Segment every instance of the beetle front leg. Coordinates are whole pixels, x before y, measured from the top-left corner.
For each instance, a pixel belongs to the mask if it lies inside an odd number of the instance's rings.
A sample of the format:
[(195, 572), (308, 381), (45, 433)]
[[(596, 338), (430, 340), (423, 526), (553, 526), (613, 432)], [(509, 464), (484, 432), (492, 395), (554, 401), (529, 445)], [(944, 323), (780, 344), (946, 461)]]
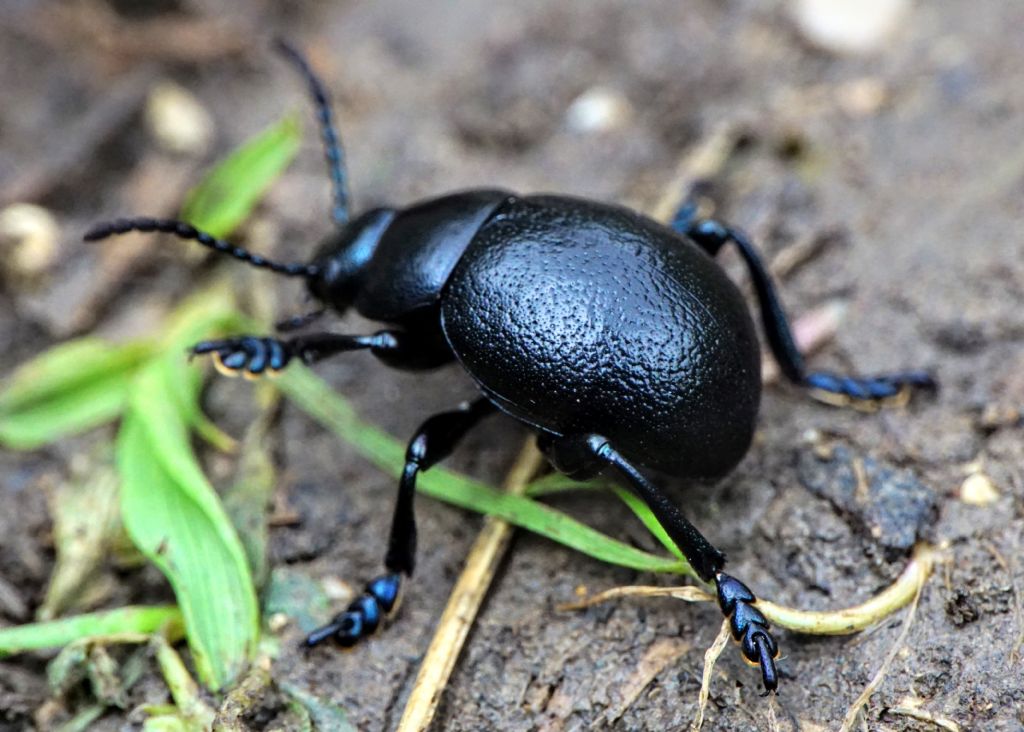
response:
[(706, 582), (715, 584), (721, 612), (729, 619), (732, 636), (740, 644), (743, 659), (760, 668), (766, 693), (777, 691), (778, 675), (775, 663), (779, 650), (763, 614), (755, 607), (756, 597), (745, 584), (722, 571), (725, 563), (725, 555), (712, 545), (686, 518), (674, 503), (611, 445), (607, 439), (599, 435), (561, 437), (543, 436), (538, 443), (556, 468), (579, 480), (594, 477), (603, 467), (612, 466), (648, 506), (699, 576)]
[(287, 339), (248, 335), (200, 342), (190, 349), (191, 356), (211, 354), (218, 372), (230, 376), (242, 375), (253, 378), (266, 374), (272, 375), (281, 370), (296, 358), (308, 365), (342, 352), (368, 350), (381, 357), (395, 361), (414, 361), (417, 357), (417, 345), (408, 334), (400, 331), (384, 330), (371, 335), (352, 335), (328, 333), (314, 333)]
[(772, 352), (783, 374), (793, 383), (808, 388), (815, 397), (822, 401), (836, 405), (859, 404), (871, 405), (905, 396), (910, 390), (935, 390), (936, 382), (932, 374), (923, 370), (911, 370), (865, 377), (856, 377), (826, 372), (807, 372), (803, 358), (795, 343), (789, 323), (770, 275), (759, 254), (744, 233), (713, 220), (696, 220), (693, 205), (684, 205), (673, 220), (673, 228), (691, 239), (712, 256), (716, 255), (723, 245), (731, 242), (737, 246), (750, 274), (759, 302), (765, 334)]
[(465, 434), (482, 419), (496, 411), (494, 406), (487, 398), (481, 398), (456, 410), (435, 415), (426, 420), (408, 444), (405, 464), (399, 483), (399, 487), (384, 564), (387, 572), (369, 582), (363, 593), (329, 623), (313, 631), (303, 642), (309, 648), (332, 638), (343, 647), (349, 647), (379, 629), (385, 619), (397, 612), (403, 576), (410, 577), (414, 571), (417, 533), (414, 514), (414, 495), (417, 475), (447, 457)]

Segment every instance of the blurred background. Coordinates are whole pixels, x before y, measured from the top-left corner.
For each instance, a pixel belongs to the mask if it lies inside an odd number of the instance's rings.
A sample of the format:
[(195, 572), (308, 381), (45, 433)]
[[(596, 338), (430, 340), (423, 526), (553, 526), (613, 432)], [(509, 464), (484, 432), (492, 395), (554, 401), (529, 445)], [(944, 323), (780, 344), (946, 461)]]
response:
[[(269, 47), (277, 34), (304, 48), (333, 95), (357, 209), (408, 202), (457, 188), (491, 186), (589, 196), (649, 210), (664, 193), (682, 157), (724, 127), (740, 130), (738, 150), (709, 190), (717, 216), (747, 230), (784, 277), (779, 287), (791, 315), (826, 313), (835, 332), (813, 359), (814, 366), (867, 373), (910, 367), (933, 368), (943, 386), (938, 396), (871, 416), (817, 405), (785, 385), (766, 389), (756, 445), (737, 471), (715, 486), (690, 486), (664, 477), (696, 525), (729, 554), (734, 572), (772, 600), (815, 610), (856, 604), (894, 579), (906, 561), (906, 550), (884, 544), (856, 510), (830, 496), (807, 464), (823, 440), (891, 468), (907, 468), (928, 490), (937, 515), (914, 529), (950, 545), (950, 558), (926, 588), (905, 648), (867, 708), (868, 729), (932, 729), (899, 709), (922, 709), (973, 729), (1020, 729), (1024, 719), (1020, 667), (1024, 438), (1018, 410), (1024, 398), (1024, 238), (1019, 227), (1024, 211), (1024, 4), (1003, 2), (802, 0), (425, 2), (242, 2), (238, 0), (7, 0), (0, 10), (0, 376), (62, 339), (91, 332), (114, 339), (137, 337), (214, 272), (239, 270), (178, 242), (140, 238), (87, 247), (79, 239), (91, 223), (123, 214), (176, 215), (186, 193), (212, 163), (290, 110), (298, 110), (306, 127), (303, 149), (236, 238), (282, 260), (304, 259), (329, 229), (327, 181), (305, 89)], [(583, 613), (555, 612), (582, 584), (593, 590), (649, 580), (520, 533), (445, 696), (437, 729), (674, 729), (693, 719), (703, 655), (720, 625), (717, 610), (660, 600), (614, 604)], [(270, 560), (321, 576), (359, 580), (378, 571), (394, 484), (295, 410), (286, 409), (274, 433), (274, 451), (297, 522), (271, 531)], [(391, 729), (480, 518), (424, 499), (419, 504), (421, 558), (400, 621), (379, 639), (347, 654), (282, 652), (274, 674), (339, 703), (359, 729)], [(0, 453), (0, 624), (26, 622), (42, 597), (53, 560), (47, 487), (65, 481), (76, 459), (111, 436), (102, 430), (40, 451)], [(892, 623), (852, 639), (807, 639), (785, 632), (780, 724), (832, 730), (900, 630)], [(404, 441), (424, 418), (473, 395), (473, 386), (457, 368), (421, 376), (393, 372), (355, 353), (317, 368), (368, 420)], [(747, 729), (768, 724), (753, 673), (728, 651), (717, 667), (707, 729)], [(0, 728), (28, 729), (51, 697), (40, 657), (0, 663)], [(450, 463), (495, 484), (510, 466), (526, 432), (497, 418), (470, 435)], [(618, 503), (585, 495), (558, 499), (558, 506), (621, 538), (649, 548), (653, 541), (637, 526), (623, 528)], [(229, 433), (240, 435), (253, 414), (251, 386), (220, 379), (209, 391), (206, 408)], [(265, 274), (236, 279), (281, 318), (307, 308), (301, 286)], [(167, 600), (169, 592), (152, 569), (126, 572), (104, 602)], [(371, 325), (347, 314), (336, 329), (362, 333)], [(119, 729), (126, 717), (113, 714), (95, 728)], [(738, 258), (723, 256), (723, 265), (742, 281)], [(151, 701), (143, 684), (131, 701)]]

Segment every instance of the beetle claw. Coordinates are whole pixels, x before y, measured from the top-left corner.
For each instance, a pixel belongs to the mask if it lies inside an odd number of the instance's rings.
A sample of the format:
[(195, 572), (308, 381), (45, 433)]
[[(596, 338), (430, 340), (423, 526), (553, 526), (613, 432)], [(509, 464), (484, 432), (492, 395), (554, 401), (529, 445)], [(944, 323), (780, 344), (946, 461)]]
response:
[(906, 402), (914, 391), (933, 391), (937, 389), (937, 382), (933, 375), (925, 371), (909, 371), (868, 377), (854, 377), (825, 372), (813, 372), (804, 377), (804, 382), (815, 398), (822, 402), (836, 406), (851, 406), (855, 408), (873, 410), (880, 406), (889, 405), (900, 405)]
[(368, 583), (363, 593), (351, 602), (345, 611), (337, 615), (327, 624), (311, 632), (303, 641), (303, 647), (310, 648), (331, 639), (344, 648), (352, 647), (361, 640), (377, 632), (389, 618), (397, 612), (400, 602), (400, 595), (402, 576), (397, 573), (390, 573), (376, 578)]
[(767, 619), (754, 605), (756, 598), (750, 589), (740, 581), (723, 572), (719, 572), (714, 576), (720, 608), (730, 622), (731, 636), (740, 644), (742, 656), (746, 662), (760, 667), (766, 694), (776, 692), (778, 687), (778, 672), (774, 661), (779, 655), (778, 645), (770, 634)]
[(255, 379), (265, 374), (274, 374), (282, 369), (290, 360), (293, 354), (287, 343), (273, 338), (246, 336), (234, 338), (199, 342), (190, 351), (190, 358), (199, 355), (211, 354), (215, 368), (219, 373), (231, 377), (241, 375), (248, 379)]

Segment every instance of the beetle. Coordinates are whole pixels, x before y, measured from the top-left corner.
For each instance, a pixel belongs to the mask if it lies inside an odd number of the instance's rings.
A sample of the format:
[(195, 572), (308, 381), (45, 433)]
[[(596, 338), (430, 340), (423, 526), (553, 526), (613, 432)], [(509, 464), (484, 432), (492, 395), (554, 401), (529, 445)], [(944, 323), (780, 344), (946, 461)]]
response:
[(288, 338), (250, 335), (197, 343), (191, 353), (211, 355), (221, 372), (254, 376), (278, 371), (297, 358), (308, 365), (341, 352), (367, 350), (391, 367), (421, 371), (456, 362), (473, 378), (482, 394), (476, 400), (425, 420), (407, 446), (382, 573), (340, 614), (305, 638), (308, 647), (330, 639), (348, 647), (377, 630), (396, 609), (404, 579), (414, 571), (416, 540), (413, 500), (417, 475), (451, 454), (459, 440), (484, 417), (500, 411), (536, 431), (538, 446), (557, 470), (582, 481), (610, 468), (644, 500), (702, 580), (715, 585), (720, 607), (746, 662), (759, 666), (766, 694), (778, 690), (777, 645), (748, 585), (724, 572), (725, 558), (643, 472), (642, 467), (689, 478), (718, 478), (732, 470), (750, 449), (761, 395), (760, 351), (754, 324), (741, 292), (713, 259), (726, 243), (737, 247), (753, 282), (769, 347), (788, 381), (812, 391), (855, 402), (880, 402), (936, 385), (929, 372), (916, 370), (862, 378), (806, 370), (771, 277), (756, 249), (741, 231), (713, 220), (699, 220), (693, 203), (684, 204), (668, 227), (620, 206), (560, 195), (519, 195), (498, 189), (464, 190), (399, 208), (375, 208), (350, 219), (346, 166), (326, 90), (300, 51), (279, 40), (276, 47), (306, 81), (317, 112), (331, 183), (333, 228), (309, 263), (278, 263), (174, 220), (134, 218), (101, 223), (84, 235), (88, 242), (133, 231), (169, 233), (278, 274), (302, 279), (323, 308), (279, 324), (279, 330), (301, 329), (330, 309), (340, 313), (350, 308), (389, 327), (372, 334), (309, 333)]

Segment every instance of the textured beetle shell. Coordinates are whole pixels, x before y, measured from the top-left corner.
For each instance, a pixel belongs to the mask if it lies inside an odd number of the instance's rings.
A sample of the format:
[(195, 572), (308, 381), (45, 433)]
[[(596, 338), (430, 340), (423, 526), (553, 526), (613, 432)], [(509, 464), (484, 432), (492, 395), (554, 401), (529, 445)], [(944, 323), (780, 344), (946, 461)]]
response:
[(507, 413), (535, 427), (557, 435), (600, 433), (632, 461), (682, 476), (713, 477), (727, 473), (745, 454), (752, 438), (760, 396), (760, 358), (754, 327), (740, 291), (706, 253), (685, 237), (627, 209), (567, 197), (531, 196), (506, 202), (479, 230), (453, 271), (441, 299), (442, 327), (457, 358), (489, 397)]

